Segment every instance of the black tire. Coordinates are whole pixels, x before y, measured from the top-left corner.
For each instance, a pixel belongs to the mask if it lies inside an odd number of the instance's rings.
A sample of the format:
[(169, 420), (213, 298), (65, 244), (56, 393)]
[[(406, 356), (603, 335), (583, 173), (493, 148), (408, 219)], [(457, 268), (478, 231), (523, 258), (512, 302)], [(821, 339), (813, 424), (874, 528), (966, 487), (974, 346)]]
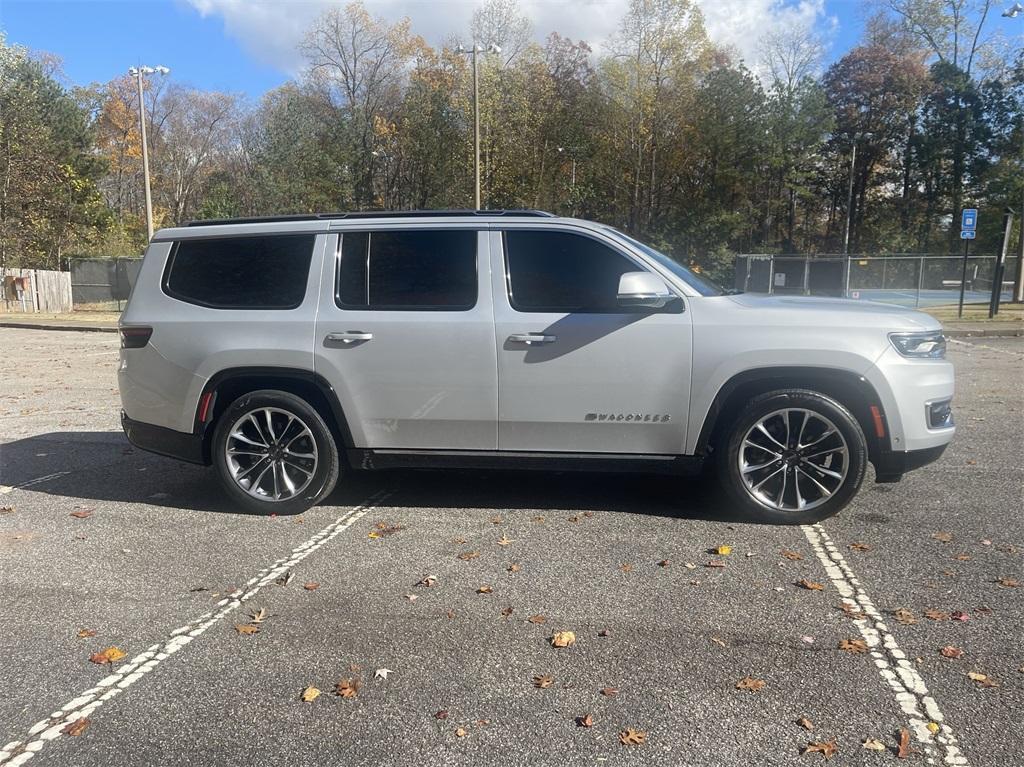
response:
[[(828, 396), (810, 390), (790, 389), (768, 392), (753, 399), (724, 432), (715, 453), (719, 481), (728, 498), (746, 519), (773, 524), (810, 524), (834, 515), (847, 505), (857, 493), (863, 480), (868, 459), (865, 436), (858, 422), (846, 407)], [(788, 458), (774, 459), (768, 449), (760, 453), (748, 446), (746, 456), (761, 456), (766, 468), (751, 476), (751, 483), (755, 485), (774, 471), (793, 477), (797, 484), (796, 490), (783, 484), (780, 477), (766, 480), (761, 499), (745, 483), (740, 470), (740, 450), (749, 431), (770, 414), (790, 409), (810, 411), (831, 423), (845, 442), (846, 456), (838, 451), (817, 461), (826, 460), (817, 471), (801, 457), (810, 454), (806, 448), (801, 456), (794, 450), (778, 453)], [(816, 417), (795, 414), (785, 417), (779, 416), (768, 425), (784, 423), (783, 417), (794, 420), (794, 429), (807, 422), (824, 434), (827, 430)], [(832, 492), (831, 497), (819, 491), (810, 475), (822, 481)], [(777, 508), (778, 497), (782, 498), (782, 506), (798, 507), (797, 497), (813, 508)], [(832, 470), (837, 474), (845, 473), (841, 480), (827, 478), (820, 469)], [(755, 441), (773, 448), (770, 436), (757, 436)], [(840, 444), (836, 435), (822, 443), (825, 448)], [(792, 449), (796, 441), (789, 442), (781, 431), (775, 436)], [(801, 498), (799, 477), (803, 477), (804, 491), (813, 499)], [(748, 463), (747, 475), (753, 470)], [(774, 499), (769, 496), (773, 491), (777, 494)]]
[[(315, 408), (298, 396), (278, 390), (259, 390), (242, 395), (225, 410), (218, 420), (214, 433), (211, 448), (213, 464), (221, 482), (231, 501), (250, 513), (291, 515), (304, 512), (326, 497), (335, 487), (340, 471), (337, 446), (329, 428)], [(232, 427), (249, 413), (259, 413), (268, 408), (273, 409), (272, 419), (277, 420), (277, 430), (291, 416), (308, 429), (309, 435), (300, 438), (307, 451), (310, 438), (315, 444), (315, 467), (309, 462), (301, 463), (313, 470), (304, 486), (296, 484), (296, 494), (275, 501), (268, 490), (266, 499), (257, 496), (240, 485), (234, 477), (227, 454), (227, 444)], [(247, 461), (246, 466), (253, 466), (262, 459), (254, 456), (235, 460), (235, 471), (244, 471), (245, 466), (239, 466), (239, 461)], [(288, 481), (295, 483), (305, 475), (293, 466)], [(258, 493), (274, 486), (266, 481), (253, 490)], [(289, 436), (295, 434), (297, 426), (288, 421)], [(279, 433), (277, 445), (281, 445), (288, 437)], [(256, 431), (249, 431), (248, 436), (256, 439)], [(279, 485), (286, 485), (283, 476)], [(261, 434), (269, 443), (274, 441)], [(286, 488), (281, 495), (289, 493)]]

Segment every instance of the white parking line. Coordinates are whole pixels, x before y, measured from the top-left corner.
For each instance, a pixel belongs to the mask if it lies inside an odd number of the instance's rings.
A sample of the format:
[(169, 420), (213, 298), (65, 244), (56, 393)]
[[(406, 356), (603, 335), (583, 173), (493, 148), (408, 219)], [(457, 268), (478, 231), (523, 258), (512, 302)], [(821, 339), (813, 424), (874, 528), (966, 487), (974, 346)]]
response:
[[(963, 767), (969, 764), (957, 744), (957, 740), (920, 675), (900, 648), (871, 599), (867, 595), (847, 562), (830, 537), (819, 524), (802, 526), (805, 535), (832, 582), (846, 603), (863, 613), (866, 617), (854, 621), (868, 646), (872, 657), (883, 679), (895, 694), (895, 699), (905, 713), (929, 764), (935, 764), (938, 755), (945, 764)], [(935, 723), (939, 728), (934, 736), (928, 728), (928, 723)]]
[(953, 344), (991, 351), (1011, 356), (1018, 357), (1024, 356), (1024, 352), (996, 348), (983, 344), (967, 342), (951, 338), (947, 338), (947, 342)]
[(23, 741), (15, 741), (0, 748), (0, 766), (17, 767), (28, 761), (49, 742), (57, 738), (68, 724), (91, 715), (105, 703), (138, 681), (164, 661), (257, 594), (263, 586), (272, 582), (347, 529), (377, 505), (391, 495), (392, 491), (380, 491), (362, 503), (350, 509), (315, 535), (294, 549), (288, 557), (278, 560), (255, 575), (244, 586), (218, 602), (215, 609), (200, 616), (189, 624), (175, 629), (161, 642), (150, 647), (101, 680), (93, 687), (81, 693), (47, 718), (38, 722), (29, 729), (27, 738)]

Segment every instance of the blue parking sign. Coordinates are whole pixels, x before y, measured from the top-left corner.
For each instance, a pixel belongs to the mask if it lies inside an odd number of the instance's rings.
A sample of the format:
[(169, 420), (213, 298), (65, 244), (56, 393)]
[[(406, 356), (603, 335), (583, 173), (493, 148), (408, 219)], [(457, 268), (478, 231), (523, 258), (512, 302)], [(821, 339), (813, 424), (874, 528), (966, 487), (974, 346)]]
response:
[(972, 231), (977, 229), (977, 209), (963, 209), (962, 216), (961, 229), (964, 231)]
[(977, 233), (973, 230), (962, 230), (960, 235), (961, 239), (968, 240), (975, 239)]

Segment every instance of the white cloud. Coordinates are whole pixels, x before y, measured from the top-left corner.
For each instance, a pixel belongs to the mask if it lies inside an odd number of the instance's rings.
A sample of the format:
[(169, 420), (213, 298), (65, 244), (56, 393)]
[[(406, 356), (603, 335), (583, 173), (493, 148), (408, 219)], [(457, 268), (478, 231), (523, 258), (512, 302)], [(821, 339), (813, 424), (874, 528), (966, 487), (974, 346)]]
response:
[[(321, 0), (186, 0), (204, 17), (221, 17), (228, 32), (257, 60), (293, 76), (300, 71), (303, 63), (297, 48), (310, 24), (324, 9), (340, 3)], [(823, 0), (697, 0), (704, 13), (709, 36), (717, 42), (731, 47), (753, 67), (757, 61), (758, 44), (765, 33), (781, 27), (808, 25), (827, 32), (835, 25), (835, 19), (827, 16)], [(574, 39), (584, 39), (597, 49), (614, 33), (628, 5), (628, 0), (521, 0), (520, 6), (533, 23), (536, 37), (540, 42), (552, 31)], [(414, 30), (433, 45), (466, 34), (473, 11), (481, 0), (367, 0), (366, 5), (372, 14), (394, 21), (408, 15)]]

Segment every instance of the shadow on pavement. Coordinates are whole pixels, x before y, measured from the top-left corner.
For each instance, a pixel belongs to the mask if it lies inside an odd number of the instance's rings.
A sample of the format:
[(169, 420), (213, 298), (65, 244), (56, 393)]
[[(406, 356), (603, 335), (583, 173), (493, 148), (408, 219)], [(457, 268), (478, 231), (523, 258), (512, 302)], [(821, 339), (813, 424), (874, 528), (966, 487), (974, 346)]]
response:
[[(377, 471), (348, 472), (322, 506), (359, 504), (381, 489), (395, 491), (386, 501), (390, 505), (439, 510), (470, 508), (511, 512), (518, 510), (612, 511), (678, 518), (739, 522), (746, 521), (724, 511), (729, 507), (718, 494), (712, 480), (635, 474), (522, 471), (412, 470), (390, 469)], [(0, 483), (78, 502), (103, 501), (144, 504), (174, 509), (227, 513), (246, 513), (231, 505), (210, 468), (183, 463), (134, 449), (121, 432), (56, 432), (0, 444)]]

